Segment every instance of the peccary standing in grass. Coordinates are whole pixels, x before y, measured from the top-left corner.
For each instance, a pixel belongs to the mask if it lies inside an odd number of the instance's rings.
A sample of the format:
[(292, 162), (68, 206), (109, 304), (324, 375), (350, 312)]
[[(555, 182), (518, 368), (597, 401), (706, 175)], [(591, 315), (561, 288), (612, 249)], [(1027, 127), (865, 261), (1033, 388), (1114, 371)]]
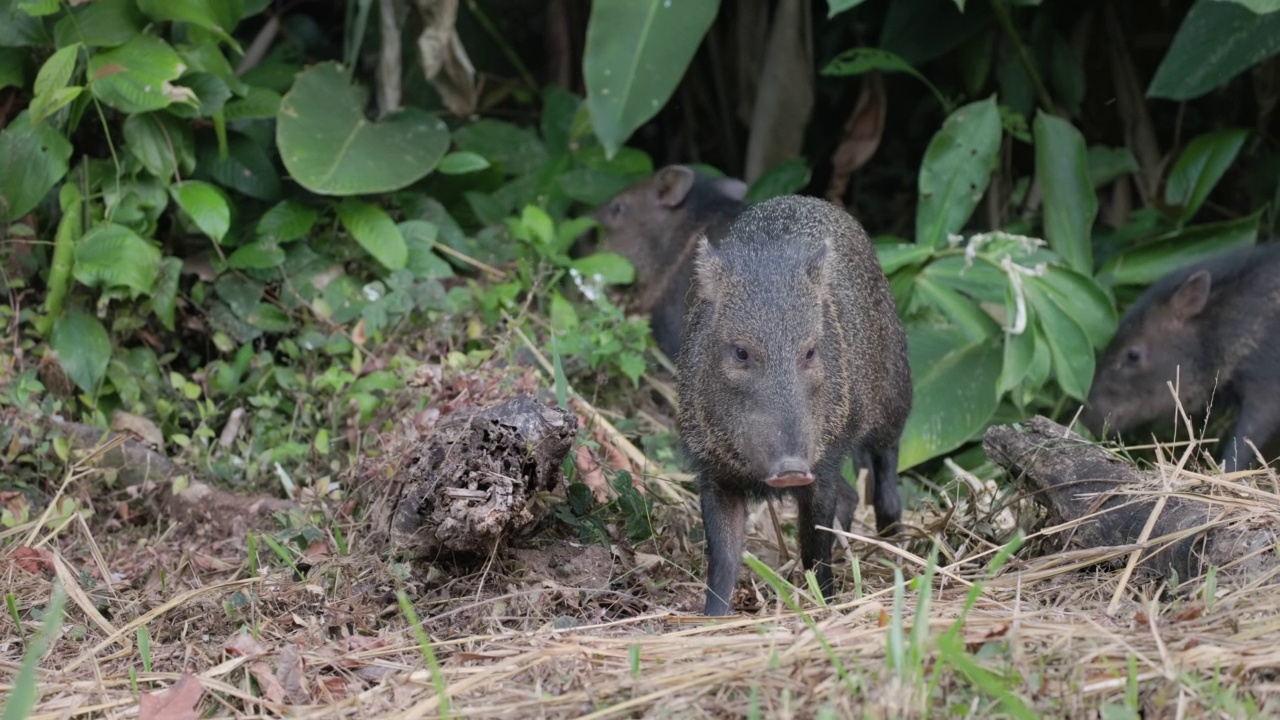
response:
[(1176, 383), (1183, 408), (1194, 417), (1212, 404), (1214, 410), (1234, 408), (1238, 411), (1233, 431), (1222, 445), (1223, 469), (1229, 472), (1250, 467), (1256, 458), (1246, 439), (1262, 450), (1280, 437), (1280, 243), (1270, 243), (1228, 253), (1174, 271), (1153, 284), (1122, 317), (1117, 333), (1101, 356), (1081, 420), (1098, 438), (1105, 430), (1123, 435), (1150, 423), (1174, 423), (1177, 404), (1166, 383)]
[(714, 178), (684, 166), (671, 165), (622, 191), (593, 214), (607, 233), (604, 249), (621, 254), (629, 259), (636, 269), (637, 310), (650, 316), (651, 330), (660, 349), (673, 360), (677, 356), (688, 303), (687, 298), (693, 271), (693, 254), (697, 239), (705, 234), (716, 244), (734, 217), (743, 207), (746, 186), (740, 179)]
[(736, 219), (718, 249), (705, 240), (696, 247), (694, 297), (678, 361), (679, 423), (682, 440), (699, 479), (708, 557), (707, 615), (727, 615), (740, 564), (748, 501), (788, 493), (798, 501), (800, 555), (805, 569), (814, 569), (824, 596), (833, 591), (831, 557), (834, 536), (815, 527), (831, 525), (848, 487), (840, 474), (843, 459), (862, 454), (870, 464), (870, 493), (879, 531), (886, 533), (901, 517), (897, 471), (898, 443), (911, 406), (912, 393), (905, 334), (886, 280), (866, 233), (846, 211), (817, 198), (786, 196), (751, 206)]

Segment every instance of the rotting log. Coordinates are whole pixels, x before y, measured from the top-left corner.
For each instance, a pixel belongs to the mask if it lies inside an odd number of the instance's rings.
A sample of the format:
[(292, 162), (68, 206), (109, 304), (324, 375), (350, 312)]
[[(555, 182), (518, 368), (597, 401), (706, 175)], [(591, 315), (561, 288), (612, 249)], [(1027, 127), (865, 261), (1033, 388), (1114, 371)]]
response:
[[(1145, 527), (1156, 512), (1136, 569), (1149, 577), (1185, 580), (1199, 576), (1212, 565), (1238, 577), (1253, 577), (1280, 564), (1277, 554), (1269, 549), (1278, 543), (1277, 523), (1280, 518), (1275, 501), (1265, 504), (1256, 503), (1257, 495), (1215, 495), (1190, 490), (1185, 479), (1166, 484), (1155, 472), (1141, 472), (1110, 452), (1049, 419), (1038, 416), (1023, 423), (990, 427), (982, 442), (989, 457), (1010, 472), (1048, 512), (1047, 525), (1075, 524), (1059, 533), (1061, 549), (1111, 548), (1139, 543)], [(1123, 565), (1127, 551), (1118, 559)]]
[(430, 555), (441, 550), (465, 553), (489, 553), (500, 540), (516, 538), (530, 530), (545, 513), (537, 495), (554, 490), (563, 481), (563, 462), (572, 448), (578, 427), (577, 416), (568, 410), (543, 404), (529, 395), (520, 395), (495, 406), (460, 410), (444, 418), (432, 433), (408, 453), (397, 481), (400, 485), (391, 514), (390, 542), (399, 549)]

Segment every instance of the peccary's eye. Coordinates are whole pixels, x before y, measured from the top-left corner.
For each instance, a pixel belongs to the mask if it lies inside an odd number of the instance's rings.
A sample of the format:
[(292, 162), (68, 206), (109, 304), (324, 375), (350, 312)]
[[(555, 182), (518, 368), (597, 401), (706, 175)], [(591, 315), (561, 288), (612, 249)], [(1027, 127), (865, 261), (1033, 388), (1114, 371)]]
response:
[(734, 346), (733, 351), (734, 357), (741, 362), (745, 362), (749, 360), (749, 354), (747, 350), (740, 346)]
[(610, 214), (614, 217), (621, 217), (625, 213), (626, 205), (620, 202), (614, 202), (610, 208)]
[(805, 355), (805, 361), (811, 361), (815, 358), (816, 354), (816, 345), (808, 349)]
[(1135, 364), (1141, 361), (1143, 356), (1141, 349), (1134, 347), (1128, 349), (1125, 356), (1126, 363)]

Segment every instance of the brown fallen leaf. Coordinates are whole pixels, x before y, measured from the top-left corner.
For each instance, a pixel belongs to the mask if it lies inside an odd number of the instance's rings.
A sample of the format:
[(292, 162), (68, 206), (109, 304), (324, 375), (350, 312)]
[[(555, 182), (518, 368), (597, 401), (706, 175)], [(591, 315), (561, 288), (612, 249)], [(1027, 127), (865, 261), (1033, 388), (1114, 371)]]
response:
[(306, 682), (303, 659), (296, 645), (286, 644), (280, 652), (276, 675), (284, 689), (289, 702), (293, 704), (304, 704), (310, 701), (310, 693)]
[(203, 688), (198, 678), (189, 672), (184, 672), (180, 679), (171, 687), (159, 693), (139, 693), (139, 720), (196, 720), (199, 716), (196, 707), (203, 693)]
[(260, 660), (249, 664), (249, 671), (258, 684), (260, 692), (269, 702), (279, 705), (284, 703), (285, 697), (285, 690), (267, 663)]
[(873, 157), (877, 150), (883, 134), (887, 109), (887, 105), (882, 76), (877, 72), (871, 72), (864, 76), (858, 100), (853, 111), (844, 126), (841, 141), (832, 156), (833, 173), (827, 192), (827, 200), (842, 206), (850, 177)]
[(250, 635), (242, 632), (238, 634), (224, 644), (224, 648), (229, 654), (251, 657), (263, 655), (267, 652), (266, 648), (257, 640)]
[(52, 574), (56, 572), (56, 564), (51, 552), (47, 550), (28, 547), (17, 547), (10, 555), (17, 565), (25, 571), (34, 575)]
[(593, 495), (597, 501), (602, 503), (608, 500), (608, 484), (602, 468), (587, 445), (579, 445), (575, 452), (575, 463), (577, 471), (577, 479), (591, 489)]
[(464, 48), (456, 27), (459, 0), (415, 0), (414, 4), (423, 22), (423, 29), (417, 40), (424, 75), (440, 95), (443, 102), (450, 111), (463, 117), (475, 113), (478, 97), (474, 68)]
[(154, 449), (164, 448), (164, 434), (157, 425), (149, 419), (117, 409), (112, 412), (110, 426), (113, 431), (130, 433)]

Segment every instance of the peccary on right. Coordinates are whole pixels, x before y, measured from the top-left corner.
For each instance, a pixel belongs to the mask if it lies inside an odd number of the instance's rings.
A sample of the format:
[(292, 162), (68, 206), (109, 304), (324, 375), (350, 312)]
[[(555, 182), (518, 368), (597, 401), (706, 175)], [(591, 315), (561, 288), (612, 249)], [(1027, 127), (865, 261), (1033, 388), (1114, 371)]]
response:
[(620, 192), (593, 214), (607, 233), (603, 248), (629, 258), (636, 270), (637, 311), (650, 315), (651, 331), (660, 349), (673, 360), (677, 357), (688, 303), (687, 298), (693, 271), (693, 253), (697, 239), (704, 234), (716, 245), (734, 217), (742, 210), (746, 187), (742, 181), (732, 178), (714, 178), (681, 165), (670, 165)]
[(694, 297), (678, 361), (680, 435), (699, 480), (708, 562), (705, 614), (727, 615), (740, 566), (748, 501), (790, 493), (799, 504), (798, 535), (803, 566), (814, 571), (824, 596), (833, 591), (831, 556), (834, 537), (816, 526), (830, 527), (842, 501), (858, 501), (840, 474), (844, 458), (862, 455), (870, 462), (870, 492), (879, 530), (886, 533), (902, 517), (897, 474), (898, 444), (913, 399), (905, 335), (886, 279), (865, 231), (846, 211), (830, 203), (811, 197), (785, 196), (750, 206), (736, 219), (718, 249), (704, 239), (697, 247)]
[(1256, 458), (1246, 439), (1263, 451), (1280, 436), (1280, 243), (1268, 243), (1227, 253), (1173, 271), (1152, 285), (1123, 316), (1116, 334), (1100, 359), (1081, 421), (1095, 436), (1102, 437), (1104, 430), (1123, 435), (1155, 422), (1173, 424), (1177, 406), (1166, 383), (1176, 383), (1183, 408), (1193, 416), (1204, 412), (1212, 401), (1214, 409), (1235, 408), (1239, 411), (1231, 435), (1222, 445), (1222, 466), (1226, 472), (1249, 468)]

